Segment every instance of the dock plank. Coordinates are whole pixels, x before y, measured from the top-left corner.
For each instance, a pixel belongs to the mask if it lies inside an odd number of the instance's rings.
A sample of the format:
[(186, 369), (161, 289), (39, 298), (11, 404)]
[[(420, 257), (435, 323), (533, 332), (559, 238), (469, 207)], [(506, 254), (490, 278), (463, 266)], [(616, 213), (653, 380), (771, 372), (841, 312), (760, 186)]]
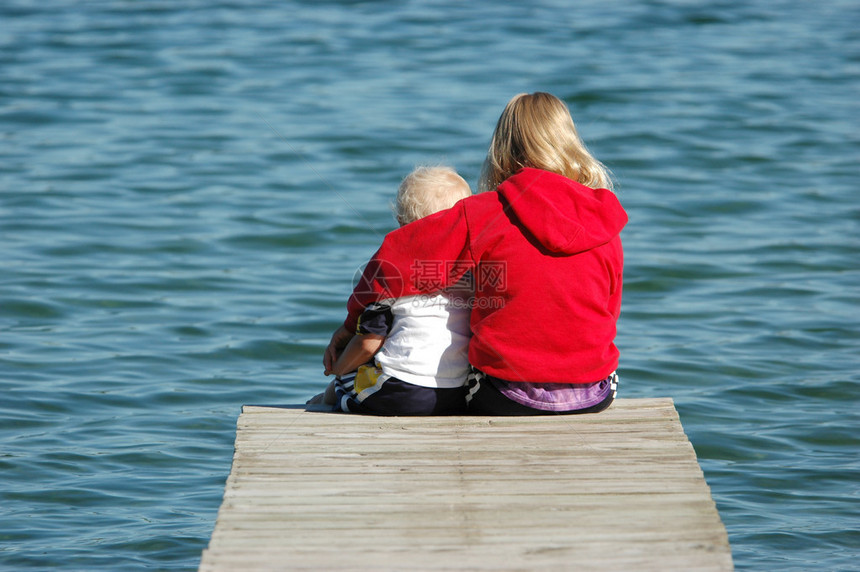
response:
[(670, 399), (619, 399), (606, 411), (596, 415), (537, 417), (377, 417), (323, 413), (294, 408), (245, 406), (238, 420), (233, 464), (210, 543), (202, 555), (199, 572), (251, 570), (733, 570), (727, 536), (692, 448)]

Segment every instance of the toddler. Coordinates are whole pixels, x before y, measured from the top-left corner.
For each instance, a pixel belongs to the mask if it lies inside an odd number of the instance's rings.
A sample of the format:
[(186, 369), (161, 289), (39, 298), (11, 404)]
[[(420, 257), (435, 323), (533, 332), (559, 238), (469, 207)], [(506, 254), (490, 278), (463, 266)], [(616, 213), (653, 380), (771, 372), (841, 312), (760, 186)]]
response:
[[(469, 372), (468, 351), (470, 334), (471, 273), (454, 286), (431, 294), (382, 299), (366, 307), (359, 317), (355, 334), (339, 355), (328, 354), (325, 361), (326, 373), (337, 376), (324, 393), (308, 402), (331, 404), (336, 411), (381, 415), (435, 415), (465, 413), (465, 382)], [(401, 227), (449, 208), (462, 199), (471, 195), (469, 184), (450, 167), (419, 167), (402, 180), (395, 203), (396, 218)], [(416, 260), (412, 268), (412, 280), (432, 281), (436, 272), (444, 272), (445, 268), (435, 268), (442, 262)]]

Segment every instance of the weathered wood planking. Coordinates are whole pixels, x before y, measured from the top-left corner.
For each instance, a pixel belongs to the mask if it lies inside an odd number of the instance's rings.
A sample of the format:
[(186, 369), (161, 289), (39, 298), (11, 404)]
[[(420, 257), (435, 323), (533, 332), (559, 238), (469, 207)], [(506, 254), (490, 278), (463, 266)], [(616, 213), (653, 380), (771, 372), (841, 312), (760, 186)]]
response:
[(660, 570), (733, 570), (727, 535), (671, 399), (620, 399), (608, 410), (596, 415), (544, 417), (377, 417), (310, 412), (303, 409), (247, 406), (239, 418), (233, 465), (210, 544), (201, 557), (200, 571), (279, 570)]

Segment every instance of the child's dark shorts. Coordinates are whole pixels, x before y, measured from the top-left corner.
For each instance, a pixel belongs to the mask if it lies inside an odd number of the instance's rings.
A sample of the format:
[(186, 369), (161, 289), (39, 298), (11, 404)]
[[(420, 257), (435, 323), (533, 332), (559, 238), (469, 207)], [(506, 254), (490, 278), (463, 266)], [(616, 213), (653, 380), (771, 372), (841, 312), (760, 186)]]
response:
[(415, 385), (387, 375), (373, 365), (359, 366), (358, 371), (339, 377), (335, 380), (336, 402), (332, 408), (336, 411), (383, 416), (458, 415), (466, 413), (466, 386), (454, 388), (432, 388)]

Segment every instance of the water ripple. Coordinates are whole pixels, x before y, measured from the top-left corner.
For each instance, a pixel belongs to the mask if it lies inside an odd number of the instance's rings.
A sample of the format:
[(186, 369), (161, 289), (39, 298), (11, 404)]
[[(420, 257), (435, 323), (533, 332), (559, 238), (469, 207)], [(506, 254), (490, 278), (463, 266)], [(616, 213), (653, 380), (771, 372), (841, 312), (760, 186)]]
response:
[(517, 91), (549, 90), (566, 99), (591, 150), (612, 168), (631, 220), (625, 232), (626, 290), (619, 336), (623, 396), (673, 396), (729, 532), (737, 569), (852, 569), (856, 555), (857, 401), (858, 221), (856, 169), (860, 138), (849, 118), (858, 116), (856, 86), (860, 77), (860, 12), (854, 1), (828, 0), (813, 10), (794, 0), (732, 4), (633, 2), (616, 11), (589, 0), (572, 9), (553, 0), (518, 6), (485, 3), (251, 2), (53, 2), (49, 5), (13, 0), (0, 5), (0, 251), (4, 265), (0, 297), (0, 565), (12, 569), (195, 569), (213, 526), (230, 462), (236, 417), (242, 404), (300, 402), (322, 387), (321, 352), (342, 317), (355, 272), (394, 225), (388, 206), (401, 177), (417, 163), (452, 163), (474, 187), (490, 134), (503, 104)]

